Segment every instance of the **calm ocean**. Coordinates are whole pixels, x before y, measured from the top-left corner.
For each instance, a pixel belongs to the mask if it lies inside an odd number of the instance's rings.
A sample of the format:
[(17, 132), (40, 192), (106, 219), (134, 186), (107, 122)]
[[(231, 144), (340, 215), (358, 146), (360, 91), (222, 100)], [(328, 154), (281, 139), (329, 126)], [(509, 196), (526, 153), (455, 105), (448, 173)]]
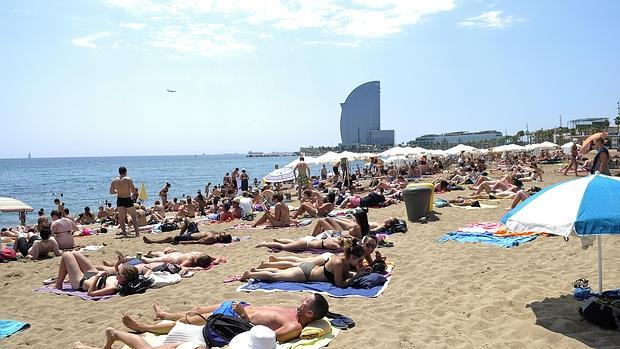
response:
[[(296, 157), (247, 157), (243, 155), (205, 155), (201, 156), (160, 156), (126, 157), (58, 158), (0, 159), (0, 197), (11, 197), (19, 199), (33, 207), (35, 211), (28, 214), (28, 222), (36, 222), (36, 212), (43, 207), (48, 215), (54, 207), (53, 200), (63, 194), (62, 200), (73, 215), (82, 211), (87, 205), (96, 213), (98, 206), (109, 200), (115, 205), (115, 197), (109, 194), (109, 184), (118, 174), (118, 166), (127, 166), (128, 174), (139, 189), (140, 182), (144, 182), (149, 196), (147, 203), (151, 206), (166, 182), (171, 183), (169, 199), (176, 197), (180, 198), (185, 194), (195, 195), (198, 189), (203, 191), (206, 184), (210, 181), (213, 185), (220, 184), (225, 173), (233, 171), (235, 167), (247, 169), (251, 182), (256, 176), (259, 180), (273, 169), (276, 164), (281, 167), (292, 161)], [(19, 223), (17, 213), (0, 213), (0, 227), (15, 226)], [(319, 166), (315, 165), (311, 167), (313, 174), (318, 174)]]

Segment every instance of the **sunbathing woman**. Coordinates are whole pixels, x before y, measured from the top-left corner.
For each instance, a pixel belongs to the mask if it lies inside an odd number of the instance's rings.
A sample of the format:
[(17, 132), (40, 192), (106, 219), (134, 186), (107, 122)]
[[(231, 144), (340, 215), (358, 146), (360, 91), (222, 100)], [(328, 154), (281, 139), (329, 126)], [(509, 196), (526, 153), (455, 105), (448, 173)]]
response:
[(343, 200), (339, 207), (341, 208), (372, 207), (378, 206), (386, 201), (384, 194), (384, 190), (382, 187), (378, 187), (375, 191), (369, 193), (367, 196), (363, 197), (352, 195), (348, 197)]
[(133, 266), (126, 264), (121, 264), (121, 259), (115, 264), (116, 275), (111, 275), (103, 271), (97, 271), (93, 263), (79, 252), (75, 251), (71, 252), (66, 252), (62, 255), (55, 287), (62, 291), (64, 279), (68, 276), (73, 289), (75, 289), (87, 292), (89, 296), (100, 296), (111, 295), (117, 293), (121, 284), (138, 279), (138, 270)]
[(185, 232), (173, 237), (168, 237), (157, 239), (149, 238), (143, 235), (143, 241), (148, 244), (156, 243), (187, 244), (199, 244), (212, 245), (218, 243), (222, 243), (224, 244), (232, 242), (232, 235), (222, 232), (198, 232), (190, 233), (186, 230)]
[(156, 252), (152, 252), (147, 256), (141, 258), (144, 263), (155, 263), (159, 262), (175, 264), (183, 268), (208, 268), (213, 265), (224, 263), (225, 259), (221, 257), (212, 257), (202, 252), (190, 252), (186, 253), (176, 252), (164, 253)]
[(290, 218), (290, 212), (288, 206), (282, 202), (284, 197), (282, 193), (276, 193), (273, 195), (273, 199), (276, 203), (274, 207), (274, 213), (272, 214), (269, 210), (265, 210), (262, 217), (255, 222), (251, 227), (256, 227), (265, 223), (273, 227), (289, 227), (293, 223)]
[[(376, 222), (368, 222), (366, 210), (364, 213), (354, 213), (355, 220), (342, 217), (331, 217), (320, 219), (317, 222), (314, 228), (312, 235), (317, 236), (326, 231), (335, 231), (346, 232), (341, 235), (349, 235), (361, 239), (361, 238), (369, 233), (380, 233), (389, 230), (393, 225), (398, 223), (398, 219), (394, 217), (389, 217), (380, 223)], [(368, 226), (368, 233), (365, 227), (366, 223)]]
[(314, 203), (302, 203), (301, 205), (295, 213), (291, 218), (295, 219), (299, 216), (306, 213), (312, 217), (325, 217), (333, 210), (334, 206), (335, 196), (332, 192), (327, 195), (327, 202), (324, 202), (322, 195), (317, 193), (313, 194), (315, 201)]
[(298, 251), (303, 251), (313, 249), (323, 249), (328, 250), (341, 251), (345, 245), (353, 239), (347, 236), (341, 237), (329, 237), (325, 236), (305, 236), (298, 240), (282, 239), (274, 239), (273, 242), (266, 242), (264, 241), (255, 247), (267, 247), (273, 249), (295, 252)]
[(307, 282), (318, 281), (329, 282), (338, 287), (345, 288), (349, 286), (354, 279), (361, 275), (360, 272), (352, 276), (349, 272), (351, 268), (357, 266), (362, 260), (364, 256), (364, 250), (361, 246), (357, 244), (358, 239), (352, 239), (345, 249), (344, 255), (331, 257), (320, 266), (310, 262), (303, 262), (298, 266), (282, 270), (280, 269), (262, 269), (258, 270), (254, 268), (245, 271), (240, 279), (243, 281), (252, 278), (260, 280), (273, 281)]

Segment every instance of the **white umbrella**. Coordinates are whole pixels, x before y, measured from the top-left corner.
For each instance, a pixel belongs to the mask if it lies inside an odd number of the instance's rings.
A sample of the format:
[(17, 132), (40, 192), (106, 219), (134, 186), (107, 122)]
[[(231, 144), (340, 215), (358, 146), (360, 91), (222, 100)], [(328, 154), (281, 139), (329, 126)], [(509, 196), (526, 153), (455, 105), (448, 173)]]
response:
[[(309, 164), (316, 163), (316, 158), (309, 156), (305, 156), (303, 161)], [(298, 157), (297, 159), (296, 159), (292, 161), (288, 164), (283, 167), (291, 168), (294, 168), (300, 161)]]
[(282, 182), (291, 181), (295, 179), (295, 174), (294, 176), (293, 168), (287, 167), (275, 169), (264, 177), (263, 180), (270, 183), (277, 183)]
[[(572, 146), (576, 143), (570, 142), (567, 143), (561, 146), (561, 148), (566, 155), (570, 155), (571, 154)], [(580, 144), (576, 144), (578, 150), (582, 149)]]
[(495, 147), (491, 149), (491, 152), (495, 153), (512, 152), (518, 151), (522, 151), (526, 150), (526, 148), (515, 144), (510, 144), (506, 145)]
[(323, 163), (332, 163), (338, 161), (341, 157), (338, 153), (330, 151), (314, 159), (314, 163), (320, 164)]
[(357, 160), (361, 159), (360, 155), (362, 154), (358, 153), (355, 153), (348, 151), (344, 151), (340, 153), (339, 154), (339, 158), (346, 158), (350, 160)]
[(0, 197), (0, 212), (8, 213), (11, 212), (32, 212), (33, 208), (21, 201), (13, 198), (5, 197)]
[(477, 150), (477, 148), (471, 146), (463, 145), (465, 144), (460, 144), (458, 145), (453, 147), (446, 150), (445, 152), (449, 155), (457, 155), (464, 151), (465, 153), (469, 153), (473, 152)]
[(388, 157), (398, 155), (407, 155), (414, 148), (406, 147), (400, 147), (396, 146), (396, 147), (391, 148), (379, 154), (379, 156), (384, 157)]

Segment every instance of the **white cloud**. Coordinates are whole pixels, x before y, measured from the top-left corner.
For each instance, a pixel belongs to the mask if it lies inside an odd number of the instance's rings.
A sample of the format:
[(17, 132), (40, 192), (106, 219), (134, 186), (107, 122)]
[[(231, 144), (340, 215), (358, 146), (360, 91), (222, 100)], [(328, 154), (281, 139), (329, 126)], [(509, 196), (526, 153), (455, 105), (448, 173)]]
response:
[(163, 3), (152, 0), (107, 0), (110, 5), (122, 8), (132, 13), (188, 18), (201, 22), (201, 16), (215, 17), (257, 25), (267, 24), (283, 30), (292, 30), (304, 28), (318, 29), (328, 33), (359, 37), (380, 37), (400, 32), (408, 26), (418, 23), (423, 17), (442, 12), (452, 10), (455, 6), (455, 0), (356, 0), (350, 4), (335, 0), (266, 0), (262, 1), (250, 0), (169, 0)]
[(502, 11), (497, 10), (493, 11), (484, 12), (477, 16), (468, 18), (458, 24), (465, 27), (479, 27), (493, 29), (502, 29), (507, 27), (511, 25), (515, 22), (521, 20), (512, 16), (507, 16), (501, 17)]
[(146, 26), (146, 24), (142, 23), (136, 23), (130, 22), (128, 23), (121, 23), (120, 26), (124, 28), (135, 30), (141, 30), (145, 28)]
[(220, 24), (192, 24), (185, 26), (166, 26), (153, 35), (151, 45), (155, 47), (172, 49), (172, 50), (183, 53), (195, 53), (201, 55), (210, 57), (230, 54), (236, 52), (250, 52), (254, 50), (254, 46), (237, 40), (235, 36), (236, 32)]
[(95, 41), (112, 35), (112, 33), (108, 32), (98, 32), (87, 36), (73, 39), (72, 42), (75, 45), (81, 47), (93, 49), (97, 49), (97, 45)]

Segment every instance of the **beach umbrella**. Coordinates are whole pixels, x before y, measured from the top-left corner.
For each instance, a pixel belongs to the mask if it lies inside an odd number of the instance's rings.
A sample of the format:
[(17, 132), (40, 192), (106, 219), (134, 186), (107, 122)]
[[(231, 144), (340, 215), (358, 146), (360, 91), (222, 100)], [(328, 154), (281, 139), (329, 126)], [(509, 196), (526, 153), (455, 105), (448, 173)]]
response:
[(396, 146), (394, 147), (389, 149), (383, 152), (378, 154), (379, 156), (384, 157), (389, 157), (397, 155), (406, 155), (414, 148), (406, 147), (402, 147)]
[(357, 160), (361, 159), (360, 156), (361, 154), (348, 151), (344, 151), (338, 154), (340, 158), (346, 158), (350, 160)]
[(620, 178), (597, 174), (577, 179), (563, 182), (547, 187), (524, 201), (506, 214), (501, 220), (511, 232), (541, 232), (568, 237), (572, 232), (580, 236), (597, 236), (598, 240), (599, 276), (599, 288), (602, 292), (602, 272), (601, 235), (611, 235), (620, 234), (620, 182)]
[(263, 180), (264, 182), (275, 183), (290, 181), (294, 180), (295, 176), (292, 168), (288, 167), (283, 168), (275, 169), (264, 177)]
[(473, 152), (477, 150), (477, 148), (471, 146), (463, 145), (465, 144), (460, 144), (458, 145), (453, 147), (446, 150), (445, 152), (449, 155), (458, 155), (462, 152), (469, 153)]
[(496, 153), (511, 152), (518, 151), (522, 151), (526, 150), (526, 148), (518, 145), (516, 144), (507, 144), (509, 145), (504, 145), (492, 148), (490, 152)]
[(601, 132), (590, 135), (587, 139), (583, 141), (580, 152), (581, 154), (585, 154), (589, 152), (591, 150), (591, 146), (595, 139), (602, 136), (603, 137), (607, 136), (607, 132)]
[(32, 212), (33, 208), (21, 201), (13, 198), (5, 197), (0, 197), (0, 212), (6, 213), (15, 212)]
[[(571, 154), (571, 150), (574, 143), (573, 142), (569, 142), (561, 146), (561, 148), (566, 155), (570, 155)], [(577, 144), (577, 149), (579, 150), (581, 149), (581, 145)]]
[(142, 202), (144, 203), (148, 199), (148, 195), (145, 184), (144, 182), (141, 182), (138, 199)]
[(335, 152), (331, 151), (328, 152), (314, 159), (314, 163), (320, 164), (325, 163), (332, 163), (337, 161), (341, 159), (341, 155)]
[[(299, 158), (297, 158), (286, 165), (283, 167), (289, 168), (293, 168), (300, 162)], [(304, 162), (311, 164), (316, 163), (316, 158), (309, 156), (305, 156), (304, 158)]]

